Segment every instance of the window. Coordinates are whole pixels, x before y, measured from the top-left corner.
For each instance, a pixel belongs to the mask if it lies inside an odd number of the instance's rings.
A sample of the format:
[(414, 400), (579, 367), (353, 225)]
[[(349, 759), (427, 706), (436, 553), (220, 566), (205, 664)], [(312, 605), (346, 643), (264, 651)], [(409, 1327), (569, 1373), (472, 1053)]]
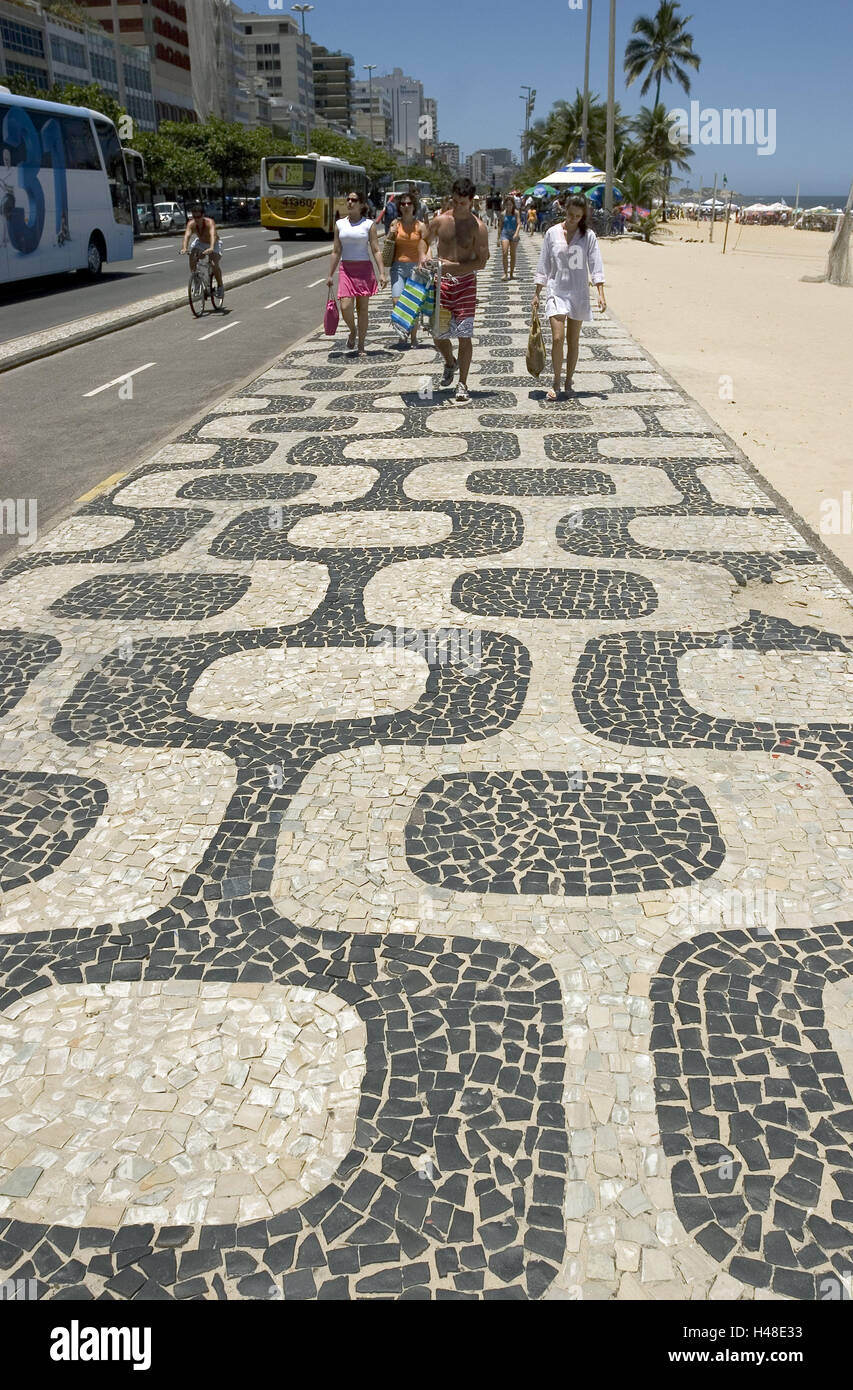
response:
[(47, 74), (44, 70), (16, 61), (6, 60), (6, 72), (10, 75), (18, 75), (30, 79), (41, 89), (48, 90), (50, 85)]
[(43, 38), (41, 32), (13, 21), (1, 20), (0, 25), (0, 35), (7, 49), (12, 51), (35, 55), (44, 58), (45, 54)]
[(95, 79), (102, 82), (107, 82), (113, 85), (117, 85), (117, 70), (115, 60), (101, 53), (92, 53), (92, 72)]
[(109, 123), (97, 119), (95, 124), (108, 177), (115, 221), (120, 224), (132, 225), (131, 203), (124, 158), (115, 128)]
[(62, 116), (61, 121), (64, 138), (67, 168), (79, 170), (100, 170), (100, 163), (90, 121), (83, 117), (68, 117)]
[(52, 33), (51, 38), (51, 49), (54, 60), (65, 65), (85, 69), (87, 68), (86, 51), (83, 45), (69, 40), (65, 40)]

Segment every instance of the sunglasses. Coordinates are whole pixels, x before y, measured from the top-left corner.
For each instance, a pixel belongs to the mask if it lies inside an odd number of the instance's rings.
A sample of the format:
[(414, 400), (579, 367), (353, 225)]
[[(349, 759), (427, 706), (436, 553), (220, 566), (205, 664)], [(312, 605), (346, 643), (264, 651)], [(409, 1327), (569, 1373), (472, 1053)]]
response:
[(360, 198), (356, 197), (348, 197), (346, 201), (349, 202), (361, 202)]

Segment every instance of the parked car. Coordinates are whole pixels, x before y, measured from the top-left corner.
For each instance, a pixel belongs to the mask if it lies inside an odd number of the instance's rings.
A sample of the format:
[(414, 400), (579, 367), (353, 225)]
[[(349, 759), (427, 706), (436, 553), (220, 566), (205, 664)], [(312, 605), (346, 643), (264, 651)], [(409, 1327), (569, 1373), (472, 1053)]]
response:
[(151, 206), (148, 204), (137, 205), (137, 214), (140, 231), (147, 232), (151, 232), (160, 229), (160, 219), (158, 214), (152, 212)]
[(155, 204), (155, 209), (160, 218), (160, 230), (173, 230), (186, 227), (187, 216), (180, 204), (173, 202), (163, 202)]

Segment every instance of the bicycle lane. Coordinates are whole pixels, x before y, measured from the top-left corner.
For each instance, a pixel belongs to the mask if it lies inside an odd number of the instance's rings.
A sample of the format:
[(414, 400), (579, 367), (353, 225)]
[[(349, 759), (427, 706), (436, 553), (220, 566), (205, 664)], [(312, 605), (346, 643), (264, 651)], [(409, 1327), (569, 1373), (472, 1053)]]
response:
[[(254, 376), (277, 355), (321, 322), (325, 301), (325, 288), (315, 286), (319, 261), (294, 267), (286, 279), (266, 279), (226, 292), (225, 311), (194, 318), (188, 307), (71, 349), (57, 357), (30, 363), (4, 375), (4, 496), (35, 500), (42, 531), (106, 478), (127, 471), (150, 456), (154, 449), (202, 413), (207, 403)], [(19, 548), (15, 536), (0, 535), (0, 555), (8, 559)]]

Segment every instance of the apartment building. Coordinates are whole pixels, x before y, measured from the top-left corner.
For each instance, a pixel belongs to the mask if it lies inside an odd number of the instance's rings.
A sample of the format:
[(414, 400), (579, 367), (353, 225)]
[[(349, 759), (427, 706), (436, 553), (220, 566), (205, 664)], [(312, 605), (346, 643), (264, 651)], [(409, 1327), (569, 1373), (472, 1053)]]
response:
[(353, 99), (354, 61), (353, 57), (338, 50), (332, 52), (320, 45), (312, 44), (313, 77), (316, 114), (327, 124), (336, 126), (346, 131), (353, 126)]
[(388, 147), (393, 138), (393, 127), (391, 99), (387, 92), (375, 83), (371, 84), (367, 81), (354, 81), (353, 86), (353, 129), (356, 135), (383, 147)]
[(155, 112), (158, 123), (164, 120), (195, 120), (187, 7), (176, 0), (88, 0), (82, 7), (113, 39), (116, 50), (123, 44), (147, 50), (150, 54)]
[(115, 44), (114, 39), (99, 29), (78, 25), (47, 12), (33, 0), (23, 4), (0, 0), (0, 76), (23, 76), (45, 90), (55, 84), (88, 85), (94, 81), (126, 109), (140, 129), (156, 130), (156, 114), (151, 57), (147, 49)]
[(273, 15), (236, 11), (234, 19), (243, 41), (246, 73), (250, 86), (262, 81), (269, 96), (272, 121), (296, 134), (314, 123), (316, 113), (312, 46), (310, 36), (306, 33), (304, 40), (301, 29), (293, 17), (277, 12)]

